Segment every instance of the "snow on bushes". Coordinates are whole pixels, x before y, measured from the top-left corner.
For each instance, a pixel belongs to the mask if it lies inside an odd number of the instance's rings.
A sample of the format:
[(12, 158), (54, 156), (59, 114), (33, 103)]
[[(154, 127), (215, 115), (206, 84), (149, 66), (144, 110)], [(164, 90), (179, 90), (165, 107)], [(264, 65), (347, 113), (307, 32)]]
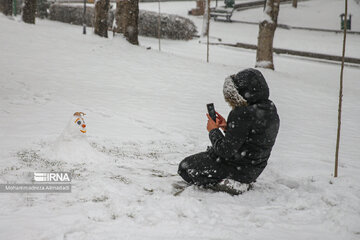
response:
[[(180, 40), (187, 40), (192, 39), (197, 32), (195, 24), (191, 20), (177, 15), (169, 14), (161, 14), (161, 38)], [(83, 19), (83, 6), (59, 4), (53, 4), (50, 9), (49, 19), (77, 25), (82, 25)], [(151, 37), (158, 37), (158, 13), (149, 11), (140, 10), (139, 15), (139, 35)], [(92, 28), (94, 21), (94, 8), (90, 5), (86, 10), (86, 25)], [(109, 9), (108, 25), (112, 26), (114, 18), (115, 9)]]
[[(192, 39), (197, 32), (196, 27), (192, 21), (186, 18), (177, 15), (169, 14), (161, 14), (161, 38), (164, 38), (178, 40), (187, 40)], [(158, 33), (158, 13), (149, 11), (140, 11), (139, 18), (139, 34), (144, 36), (157, 37)]]
[[(52, 20), (73, 24), (78, 25), (82, 25), (83, 23), (83, 10), (84, 10), (83, 6), (70, 5), (60, 4), (52, 4), (50, 7), (50, 12), (49, 16), (50, 20)], [(87, 26), (92, 27), (94, 23), (94, 16), (95, 14), (94, 7), (90, 6), (89, 5), (86, 9), (86, 11), (85, 22)], [(114, 14), (112, 10), (110, 10), (109, 13), (108, 21), (108, 25), (111, 27), (114, 16)]]

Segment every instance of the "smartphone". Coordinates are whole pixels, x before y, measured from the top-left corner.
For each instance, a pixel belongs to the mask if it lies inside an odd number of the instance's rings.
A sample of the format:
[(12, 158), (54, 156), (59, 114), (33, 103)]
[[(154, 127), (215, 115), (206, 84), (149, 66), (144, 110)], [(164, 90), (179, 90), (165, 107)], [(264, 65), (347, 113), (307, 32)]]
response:
[(216, 121), (216, 114), (215, 110), (214, 105), (213, 103), (209, 103), (208, 105), (207, 103), (207, 108), (209, 115), (214, 121), (215, 123)]

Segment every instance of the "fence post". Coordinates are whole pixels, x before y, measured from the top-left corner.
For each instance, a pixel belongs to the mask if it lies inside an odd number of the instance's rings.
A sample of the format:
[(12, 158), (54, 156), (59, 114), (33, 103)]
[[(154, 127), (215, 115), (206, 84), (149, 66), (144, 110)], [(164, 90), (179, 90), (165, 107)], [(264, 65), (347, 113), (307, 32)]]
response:
[(84, 0), (84, 4), (83, 17), (83, 33), (85, 36), (86, 32), (86, 4), (87, 0)]
[(17, 14), (17, 0), (13, 0), (13, 15), (16, 16)]

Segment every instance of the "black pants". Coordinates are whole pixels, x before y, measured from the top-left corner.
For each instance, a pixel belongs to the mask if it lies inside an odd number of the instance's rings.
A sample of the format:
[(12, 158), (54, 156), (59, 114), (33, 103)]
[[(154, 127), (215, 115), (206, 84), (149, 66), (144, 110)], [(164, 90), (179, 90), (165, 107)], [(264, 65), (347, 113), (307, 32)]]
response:
[(265, 167), (245, 166), (235, 166), (225, 163), (211, 153), (211, 151), (203, 152), (185, 158), (179, 165), (178, 173), (185, 181), (191, 184), (202, 185), (211, 185), (216, 184), (220, 182), (225, 178), (232, 179), (238, 181), (242, 183), (248, 183), (255, 182), (256, 178), (260, 175), (264, 168)]

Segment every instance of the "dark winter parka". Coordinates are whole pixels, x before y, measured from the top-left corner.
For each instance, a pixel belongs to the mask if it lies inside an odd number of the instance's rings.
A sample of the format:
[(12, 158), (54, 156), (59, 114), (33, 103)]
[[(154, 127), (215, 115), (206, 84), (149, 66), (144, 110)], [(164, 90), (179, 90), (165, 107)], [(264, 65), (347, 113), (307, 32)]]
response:
[[(267, 164), (273, 146), (279, 129), (279, 118), (276, 107), (273, 102), (269, 100), (269, 89), (263, 75), (258, 70), (252, 69), (246, 69), (231, 77), (225, 81), (224, 88), (224, 94), (226, 99), (229, 95), (234, 95), (238, 94), (238, 96), (231, 96), (232, 99), (237, 99), (243, 102), (234, 106), (227, 119), (227, 130), (224, 136), (219, 129), (214, 129), (210, 131), (209, 136), (212, 146), (213, 153), (223, 162), (238, 168), (246, 167), (250, 169), (253, 167), (257, 169), (261, 169), (261, 171), (257, 171), (259, 175)], [(255, 179), (259, 176), (253, 176)], [(247, 100), (245, 105), (244, 100)]]

